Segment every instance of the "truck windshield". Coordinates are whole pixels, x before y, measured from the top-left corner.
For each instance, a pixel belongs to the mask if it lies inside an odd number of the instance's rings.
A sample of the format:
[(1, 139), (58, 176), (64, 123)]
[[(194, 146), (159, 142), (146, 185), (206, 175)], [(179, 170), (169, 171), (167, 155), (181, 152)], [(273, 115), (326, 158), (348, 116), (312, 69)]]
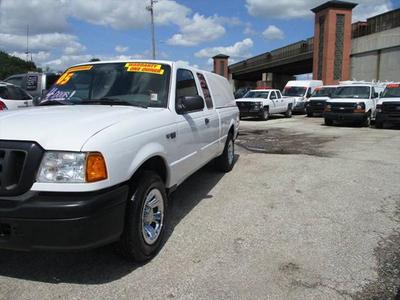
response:
[(305, 95), (307, 88), (305, 87), (286, 87), (283, 92), (283, 96), (300, 97), (306, 96)]
[(268, 98), (269, 92), (261, 91), (251, 91), (247, 92), (244, 96), (244, 98)]
[(122, 105), (148, 107), (167, 107), (171, 68), (167, 65), (154, 63), (134, 62), (130, 63), (110, 63), (87, 65), (72, 67), (65, 72), (50, 89), (39, 105), (51, 105), (68, 104), (81, 105), (85, 104), (102, 105)]
[(335, 88), (316, 88), (312, 94), (311, 98), (312, 97), (331, 97), (335, 90)]
[(370, 95), (370, 87), (366, 86), (343, 86), (337, 88), (333, 96), (333, 98), (358, 98), (369, 99)]
[(400, 84), (395, 84), (391, 85), (388, 85), (383, 93), (382, 98), (400, 98)]

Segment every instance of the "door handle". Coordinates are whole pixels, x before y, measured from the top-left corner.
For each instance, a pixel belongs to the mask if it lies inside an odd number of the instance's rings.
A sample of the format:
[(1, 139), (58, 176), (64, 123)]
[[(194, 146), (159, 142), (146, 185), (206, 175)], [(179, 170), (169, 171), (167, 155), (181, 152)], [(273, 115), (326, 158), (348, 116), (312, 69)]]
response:
[(207, 126), (210, 122), (210, 119), (206, 118), (205, 119), (205, 123)]

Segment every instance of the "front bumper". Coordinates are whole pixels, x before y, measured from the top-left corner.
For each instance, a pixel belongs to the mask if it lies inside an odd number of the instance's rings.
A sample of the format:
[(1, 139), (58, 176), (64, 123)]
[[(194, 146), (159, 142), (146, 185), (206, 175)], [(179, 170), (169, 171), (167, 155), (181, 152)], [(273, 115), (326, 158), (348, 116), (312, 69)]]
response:
[(388, 113), (384, 112), (378, 113), (377, 111), (376, 116), (376, 122), (381, 122), (381, 123), (385, 122), (392, 123), (400, 123), (400, 113), (394, 112), (396, 113)]
[(262, 116), (263, 112), (263, 108), (259, 109), (253, 108), (255, 109), (240, 109), (240, 117), (255, 117)]
[(306, 105), (306, 109), (307, 113), (314, 114), (320, 114), (322, 115), (324, 111), (325, 105), (325, 103), (308, 103), (308, 105)]
[(365, 113), (346, 113), (328, 112), (324, 112), (323, 115), (324, 118), (330, 120), (334, 121), (353, 122), (363, 122), (367, 119), (368, 115)]
[(294, 112), (304, 112), (305, 110), (305, 102), (296, 102), (292, 110)]
[(0, 197), (0, 248), (15, 250), (34, 250), (38, 249), (57, 250), (75, 250), (92, 248), (107, 244), (117, 240), (123, 231), (127, 198), (129, 190), (127, 184), (100, 191), (87, 193), (58, 193), (28, 192), (23, 195), (15, 197)]

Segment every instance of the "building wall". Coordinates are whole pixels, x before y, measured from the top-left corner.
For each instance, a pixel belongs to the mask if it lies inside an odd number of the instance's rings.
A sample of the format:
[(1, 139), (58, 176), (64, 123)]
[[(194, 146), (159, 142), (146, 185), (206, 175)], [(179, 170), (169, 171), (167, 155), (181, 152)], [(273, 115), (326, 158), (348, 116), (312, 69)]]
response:
[(400, 81), (400, 27), (357, 38), (352, 40), (351, 69), (351, 79), (362, 80)]

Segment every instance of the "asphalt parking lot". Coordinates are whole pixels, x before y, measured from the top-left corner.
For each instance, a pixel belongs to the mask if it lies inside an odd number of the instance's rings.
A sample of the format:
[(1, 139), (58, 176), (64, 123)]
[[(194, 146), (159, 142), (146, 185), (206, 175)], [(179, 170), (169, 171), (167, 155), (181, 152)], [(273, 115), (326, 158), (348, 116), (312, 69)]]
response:
[(155, 259), (144, 265), (135, 265), (118, 258), (110, 247), (79, 253), (21, 253), (0, 251), (0, 299), (267, 299), (395, 299), (400, 282), (400, 129), (383, 129), (352, 127), (329, 127), (322, 125), (322, 119), (296, 116), (291, 119), (277, 118), (265, 122), (254, 120), (242, 121), (240, 135), (237, 142), (237, 162), (233, 172), (224, 175), (215, 172), (209, 165), (194, 175), (173, 195), (170, 206), (171, 222), (164, 247)]

